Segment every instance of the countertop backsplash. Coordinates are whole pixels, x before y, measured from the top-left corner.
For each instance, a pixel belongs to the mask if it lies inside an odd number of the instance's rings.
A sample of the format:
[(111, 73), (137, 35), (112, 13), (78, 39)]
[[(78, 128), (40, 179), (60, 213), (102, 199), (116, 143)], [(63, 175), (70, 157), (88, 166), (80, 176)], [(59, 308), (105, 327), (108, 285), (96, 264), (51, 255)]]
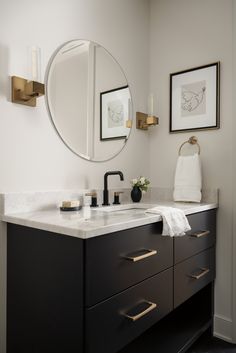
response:
[[(66, 190), (44, 191), (28, 192), (6, 193), (0, 194), (0, 213), (5, 214), (21, 212), (28, 212), (54, 209), (59, 207), (64, 200), (80, 200), (82, 206), (83, 204), (83, 195), (87, 192), (94, 190), (92, 189), (81, 189), (77, 190)], [(173, 189), (171, 188), (150, 187), (146, 193), (143, 193), (141, 202), (148, 203), (157, 203), (160, 201), (173, 201)], [(207, 189), (202, 191), (202, 202), (213, 203), (218, 203), (218, 199), (219, 189)], [(131, 188), (118, 189), (124, 193), (120, 195), (120, 200), (121, 204), (133, 202), (132, 201), (130, 196)], [(96, 190), (98, 205), (102, 205), (103, 194), (103, 190)], [(119, 190), (117, 189), (109, 189), (110, 204), (112, 204), (114, 196), (114, 192)]]

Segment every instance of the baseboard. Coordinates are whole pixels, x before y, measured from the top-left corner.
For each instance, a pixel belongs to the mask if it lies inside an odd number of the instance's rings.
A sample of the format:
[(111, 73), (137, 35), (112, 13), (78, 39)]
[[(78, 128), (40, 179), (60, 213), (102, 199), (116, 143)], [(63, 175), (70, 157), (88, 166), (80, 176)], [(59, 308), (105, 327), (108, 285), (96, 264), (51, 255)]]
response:
[(214, 315), (214, 328), (213, 335), (216, 337), (228, 342), (232, 343), (232, 319), (219, 315)]

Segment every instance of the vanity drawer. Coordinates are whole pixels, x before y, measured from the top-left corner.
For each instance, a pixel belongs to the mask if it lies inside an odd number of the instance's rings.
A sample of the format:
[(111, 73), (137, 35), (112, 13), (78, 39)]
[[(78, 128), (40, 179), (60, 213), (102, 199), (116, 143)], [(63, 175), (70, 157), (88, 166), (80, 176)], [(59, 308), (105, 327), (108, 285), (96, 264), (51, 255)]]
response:
[(214, 245), (216, 237), (216, 210), (211, 210), (202, 212), (187, 216), (192, 230), (188, 232), (185, 236), (179, 237), (174, 237), (174, 260), (176, 264)]
[(161, 236), (162, 226), (162, 222), (156, 223), (130, 229), (86, 240), (85, 247), (85, 259), (86, 279), (85, 283), (86, 289), (86, 306), (91, 306), (116, 294), (123, 290), (144, 280), (173, 265), (173, 239)]
[(122, 348), (171, 311), (173, 310), (173, 269), (168, 269), (153, 277), (148, 279), (109, 299), (93, 307), (86, 310), (86, 352), (91, 353), (110, 353), (117, 352)]
[(198, 254), (178, 264), (174, 268), (174, 307), (176, 307), (182, 303), (210, 282), (214, 280), (215, 276), (215, 248), (213, 247)]

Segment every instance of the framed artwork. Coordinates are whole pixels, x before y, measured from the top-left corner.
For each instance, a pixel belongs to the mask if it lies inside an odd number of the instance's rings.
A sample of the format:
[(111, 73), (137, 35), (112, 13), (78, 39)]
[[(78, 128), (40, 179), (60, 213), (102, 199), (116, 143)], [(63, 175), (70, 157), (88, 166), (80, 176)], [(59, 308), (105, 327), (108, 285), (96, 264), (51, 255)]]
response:
[(182, 132), (194, 130), (217, 129), (220, 127), (220, 118), (219, 114), (220, 102), (220, 63), (216, 62), (211, 64), (175, 73), (170, 74), (170, 133), (178, 132)]
[(126, 121), (128, 120), (130, 113), (130, 92), (128, 86), (121, 87), (100, 93), (100, 140), (105, 141), (103, 140), (125, 139), (129, 135), (130, 129), (126, 127)]

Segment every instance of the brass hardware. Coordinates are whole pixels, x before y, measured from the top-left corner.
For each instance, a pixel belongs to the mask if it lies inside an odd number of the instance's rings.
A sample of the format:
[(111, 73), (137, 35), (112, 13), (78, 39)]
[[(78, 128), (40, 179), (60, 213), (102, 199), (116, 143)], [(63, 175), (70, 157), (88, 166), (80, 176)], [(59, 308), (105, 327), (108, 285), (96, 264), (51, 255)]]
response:
[(209, 230), (203, 231), (205, 230), (197, 232), (190, 234), (191, 237), (201, 238), (199, 237), (205, 236), (210, 234), (210, 231)]
[(157, 251), (155, 250), (148, 249), (144, 251), (148, 251), (146, 253), (141, 255), (135, 256), (125, 256), (124, 258), (133, 262), (136, 262), (144, 259), (157, 254)]
[(84, 196), (92, 196), (93, 197), (97, 196), (97, 193), (95, 192), (89, 192), (84, 194), (86, 195)]
[(187, 143), (191, 144), (192, 145), (197, 145), (198, 147), (198, 154), (200, 154), (200, 145), (198, 144), (198, 140), (196, 136), (191, 136), (188, 140), (182, 143), (179, 149), (179, 155), (181, 154), (181, 150), (183, 146)]
[(119, 195), (123, 193), (122, 191), (115, 191), (114, 194), (114, 200), (113, 204), (115, 205), (119, 205), (120, 204)]
[(126, 120), (126, 128), (132, 128), (132, 121), (133, 120), (130, 119)]
[(36, 99), (41, 96), (44, 95), (44, 84), (37, 82), (33, 81), (29, 81), (25, 79), (20, 77), (12, 76), (11, 80), (12, 88), (12, 102), (29, 106), (34, 107), (36, 106)]
[(136, 315), (132, 316), (133, 315), (124, 314), (126, 318), (127, 318), (133, 321), (134, 322), (141, 318), (151, 311), (155, 309), (157, 306), (157, 304), (149, 301), (146, 301), (144, 302), (151, 305), (146, 309), (140, 313)]
[(188, 141), (190, 144), (197, 144), (197, 140), (198, 141), (196, 136), (191, 136)]
[(159, 123), (159, 118), (155, 116), (150, 116), (147, 114), (140, 112), (136, 112), (136, 128), (139, 129), (144, 130), (148, 130), (148, 127), (151, 126), (158, 125)]
[(200, 268), (200, 269), (202, 272), (200, 274), (196, 275), (190, 275), (190, 277), (196, 279), (197, 280), (206, 275), (210, 270), (211, 269), (204, 268)]
[(92, 191), (84, 194), (86, 195), (84, 196), (91, 196), (91, 203), (90, 207), (98, 207), (97, 200), (97, 193), (96, 191)]
[(137, 112), (136, 115), (136, 127), (137, 129), (148, 130), (148, 128), (146, 122), (147, 114), (141, 113), (142, 112)]
[(120, 196), (118, 195), (125, 193), (122, 191), (116, 191), (115, 193), (114, 191), (114, 196)]
[(158, 118), (154, 116), (147, 116), (146, 121), (146, 122), (148, 126), (157, 125), (158, 123)]

